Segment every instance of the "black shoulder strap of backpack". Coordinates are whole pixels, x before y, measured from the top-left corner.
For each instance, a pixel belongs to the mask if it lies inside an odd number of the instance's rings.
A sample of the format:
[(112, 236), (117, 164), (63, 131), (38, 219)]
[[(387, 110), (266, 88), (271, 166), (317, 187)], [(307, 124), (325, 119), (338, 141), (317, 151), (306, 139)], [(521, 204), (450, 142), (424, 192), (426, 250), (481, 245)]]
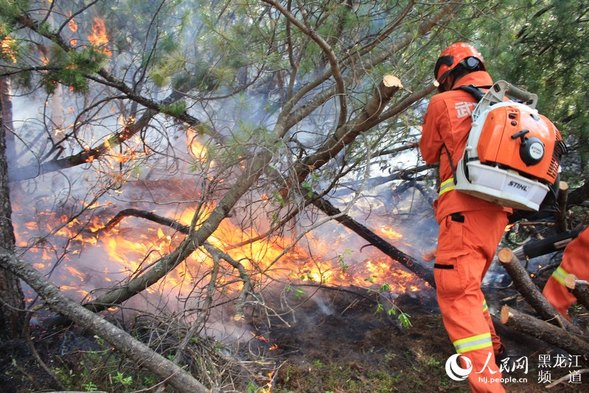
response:
[[(475, 99), (478, 103), (484, 97), (484, 93), (480, 88), (489, 88), (492, 86), (482, 86), (468, 85), (464, 85), (456, 88), (453, 90), (462, 90), (467, 92), (471, 94)], [(454, 183), (456, 183), (456, 168), (452, 161), (452, 157), (449, 150), (444, 143), (443, 146), (447, 155), (454, 179)]]
[(455, 90), (462, 90), (467, 92), (473, 96), (478, 103), (481, 100), (484, 95), (484, 92), (479, 88), (490, 88), (490, 86), (483, 86), (467, 85), (463, 85), (465, 86), (460, 86), (454, 89)]

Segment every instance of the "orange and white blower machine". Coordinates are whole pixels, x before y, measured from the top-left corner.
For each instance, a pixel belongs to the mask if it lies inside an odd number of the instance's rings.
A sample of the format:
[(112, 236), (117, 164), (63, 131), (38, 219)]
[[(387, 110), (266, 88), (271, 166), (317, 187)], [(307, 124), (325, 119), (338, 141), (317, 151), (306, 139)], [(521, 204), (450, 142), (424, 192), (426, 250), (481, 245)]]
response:
[(455, 189), (502, 205), (518, 209), (537, 211), (549, 189), (548, 185), (554, 184), (558, 176), (561, 156), (566, 151), (566, 147), (558, 130), (551, 121), (536, 110), (537, 96), (503, 81), (498, 81), (485, 94), (476, 107), (472, 115), (473, 122), (464, 154), (456, 168), (456, 182)]

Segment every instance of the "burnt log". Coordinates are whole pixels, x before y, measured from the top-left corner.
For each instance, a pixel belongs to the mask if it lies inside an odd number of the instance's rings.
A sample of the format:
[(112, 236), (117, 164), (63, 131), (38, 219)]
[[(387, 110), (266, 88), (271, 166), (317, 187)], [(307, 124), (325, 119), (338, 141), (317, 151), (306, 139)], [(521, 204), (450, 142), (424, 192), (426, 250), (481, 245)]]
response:
[(311, 201), (314, 205), (324, 212), (324, 213), (354, 232), (361, 237), (369, 242), (373, 246), (414, 273), (420, 278), (426, 282), (431, 286), (435, 288), (435, 284), (432, 270), (422, 266), (416, 259), (398, 249), (366, 227), (355, 220), (348, 215), (344, 214), (326, 199), (322, 198), (317, 194), (314, 194)]
[(563, 232), (568, 229), (567, 214), (568, 195), (569, 187), (567, 182), (561, 181), (559, 183), (559, 191), (557, 201), (558, 208), (556, 214), (556, 226), (558, 231)]
[(577, 299), (578, 303), (585, 307), (589, 311), (589, 283), (585, 280), (579, 280), (574, 274), (570, 274), (565, 277), (564, 283), (565, 282), (566, 287), (570, 289), (572, 293)]
[(510, 248), (502, 248), (498, 254), (498, 258), (501, 263), (512, 279), (515, 287), (528, 303), (531, 305), (541, 318), (565, 329), (570, 332), (581, 333), (580, 329), (564, 318), (548, 301), (542, 294), (537, 286), (532, 280), (528, 272), (522, 265)]
[(589, 182), (587, 182), (582, 186), (577, 188), (569, 193), (568, 198), (568, 205), (581, 205), (589, 200)]
[[(123, 143), (146, 128), (158, 111), (154, 109), (147, 109), (139, 119), (129, 124), (121, 131), (112, 134), (102, 143), (94, 147), (82, 150), (76, 154), (66, 157), (32, 164), (11, 170), (10, 175), (10, 181), (20, 181), (30, 179), (44, 174), (79, 166), (100, 158), (114, 147)], [(163, 107), (175, 102), (184, 96), (178, 91), (175, 91), (159, 104)], [(196, 126), (201, 123), (195, 119), (192, 124)]]
[(565, 350), (570, 353), (584, 356), (589, 355), (589, 342), (577, 336), (547, 322), (516, 310), (504, 305), (501, 310), (500, 316), (500, 320), (502, 324), (513, 328), (518, 331), (522, 332), (540, 339)]

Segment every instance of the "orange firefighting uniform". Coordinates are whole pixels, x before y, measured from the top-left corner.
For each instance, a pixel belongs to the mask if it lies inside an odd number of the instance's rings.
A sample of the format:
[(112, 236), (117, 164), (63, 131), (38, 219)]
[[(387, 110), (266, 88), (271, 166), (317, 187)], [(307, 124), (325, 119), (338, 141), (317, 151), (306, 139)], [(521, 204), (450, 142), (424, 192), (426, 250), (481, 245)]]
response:
[[(464, 150), (471, 125), (471, 114), (477, 104), (472, 95), (462, 90), (450, 90), (434, 95), (431, 99), (424, 120), (420, 148), (423, 159), (430, 164), (439, 163), (440, 183), (439, 197), (434, 204), (436, 220), (439, 225), (438, 245), (434, 273), (438, 302), (446, 330), (458, 353), (471, 359), (473, 368), (468, 378), (472, 390), (476, 392), (505, 392), (500, 382), (501, 373), (495, 363), (495, 353), (501, 351), (502, 345), (495, 331), (481, 288), (481, 282), (489, 267), (508, 221), (509, 209), (454, 190), (454, 169)], [(462, 76), (454, 85), (454, 89), (462, 85), (491, 86), (493, 82), (487, 71), (475, 71)]]
[(567, 245), (563, 254), (563, 258), (561, 264), (554, 272), (547, 282), (543, 290), (543, 294), (552, 305), (564, 316), (569, 320), (568, 310), (571, 305), (576, 302), (576, 298), (568, 289), (564, 283), (565, 277), (569, 274), (574, 274), (578, 279), (589, 280), (589, 257), (587, 253), (589, 250), (589, 227), (581, 232), (578, 236)]

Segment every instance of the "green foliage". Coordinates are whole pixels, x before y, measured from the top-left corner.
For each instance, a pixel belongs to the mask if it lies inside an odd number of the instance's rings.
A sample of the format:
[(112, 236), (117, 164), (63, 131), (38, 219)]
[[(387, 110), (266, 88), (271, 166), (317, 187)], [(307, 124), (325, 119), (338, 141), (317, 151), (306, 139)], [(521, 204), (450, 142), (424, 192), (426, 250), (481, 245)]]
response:
[(410, 315), (403, 312), (400, 312), (398, 318), (400, 322), (402, 327), (407, 328), (413, 327), (410, 319)]
[(325, 365), (320, 359), (315, 359), (313, 362), (313, 367), (316, 369), (322, 369), (326, 366)]
[(292, 293), (295, 300), (299, 300), (303, 299), (305, 295), (305, 291), (301, 288), (300, 287), (296, 287), (289, 285), (286, 289), (287, 292)]
[(307, 198), (312, 198), (314, 194), (314, 189), (318, 184), (321, 178), (321, 174), (318, 172), (313, 172), (309, 175), (308, 180), (302, 181), (301, 186), (302, 189), (305, 193)]
[(53, 368), (53, 373), (67, 390), (93, 391), (102, 390), (114, 393), (125, 393), (143, 389), (154, 386), (158, 380), (153, 374), (137, 368), (135, 363), (129, 361), (115, 352), (99, 337), (95, 336), (96, 344), (99, 349), (82, 352), (76, 361), (62, 360), (61, 364)]
[(173, 115), (174, 116), (179, 116), (185, 112), (187, 108), (187, 105), (185, 101), (181, 100), (180, 100), (168, 105), (166, 105), (161, 107), (162, 112)]
[(93, 75), (102, 68), (107, 57), (103, 52), (91, 46), (77, 50), (67, 51), (67, 52), (56, 46), (53, 46), (51, 61), (48, 65), (48, 67), (55, 70), (44, 75), (43, 82), (48, 92), (53, 93), (57, 82), (71, 87), (76, 92), (84, 93), (88, 91), (89, 82), (88, 76)]
[(280, 207), (284, 207), (286, 202), (285, 201), (281, 194), (277, 191), (274, 191), (272, 195), (272, 200), (276, 202)]
[[(23, 10), (28, 10), (30, 1), (28, 0), (0, 0), (0, 10), (2, 10), (0, 13), (0, 26), (6, 23), (13, 25), (14, 23), (14, 18), (22, 13)], [(3, 29), (0, 29), (0, 34), (5, 34)]]
[(184, 69), (186, 65), (186, 61), (184, 55), (180, 52), (176, 51), (172, 52), (173, 48), (168, 48), (165, 44), (161, 50), (170, 51), (167, 56), (156, 65), (151, 68), (149, 75), (151, 79), (157, 87), (162, 87), (169, 83), (170, 81), (176, 74)]
[(112, 377), (112, 379), (115, 384), (119, 384), (125, 387), (132, 385), (133, 381), (133, 377), (129, 375), (125, 375), (125, 374), (119, 371), (117, 371)]
[[(389, 300), (386, 305), (382, 303), (378, 302), (375, 312), (377, 314), (382, 314), (386, 312), (387, 316), (391, 317), (396, 315), (399, 322), (403, 328), (408, 328), (412, 327), (410, 315), (402, 311), (394, 302)], [(390, 284), (386, 283), (383, 283), (376, 292), (380, 294), (389, 292), (391, 288)]]
[(89, 391), (87, 392), (95, 391), (99, 388), (98, 387), (94, 382), (91, 381), (83, 384), (82, 385), (82, 389), (83, 387), (84, 391)]
[(481, 37), (481, 44), (488, 53), (487, 60), (495, 76), (524, 87), (539, 95), (538, 109), (551, 119), (566, 138), (571, 151), (567, 158), (568, 165), (565, 176), (573, 182), (587, 175), (589, 154), (589, 113), (586, 109), (589, 105), (589, 97), (585, 86), (589, 76), (589, 43), (586, 38), (589, 34), (587, 19), (589, 8), (589, 1), (533, 0), (511, 0), (502, 5), (496, 18), (488, 19), (483, 26)]
[(250, 381), (249, 381), (246, 388), (246, 392), (249, 393), (255, 393), (258, 391), (258, 387), (254, 382)]
[(370, 367), (363, 371), (358, 371), (358, 364), (349, 364), (336, 362), (332, 363), (327, 363), (320, 359), (315, 359), (312, 363), (312, 367), (304, 370), (293, 365), (286, 365), (281, 370), (283, 384), (276, 386), (273, 392), (280, 393), (286, 393), (307, 391), (311, 392), (366, 392), (389, 393), (404, 388), (398, 383), (402, 382), (403, 375), (398, 373), (392, 373), (388, 370), (377, 367)]
[(338, 253), (336, 257), (338, 265), (344, 274), (347, 273), (347, 272), (349, 268), (349, 264), (346, 262), (345, 258), (353, 253), (352, 249), (348, 248), (344, 249), (343, 253)]

